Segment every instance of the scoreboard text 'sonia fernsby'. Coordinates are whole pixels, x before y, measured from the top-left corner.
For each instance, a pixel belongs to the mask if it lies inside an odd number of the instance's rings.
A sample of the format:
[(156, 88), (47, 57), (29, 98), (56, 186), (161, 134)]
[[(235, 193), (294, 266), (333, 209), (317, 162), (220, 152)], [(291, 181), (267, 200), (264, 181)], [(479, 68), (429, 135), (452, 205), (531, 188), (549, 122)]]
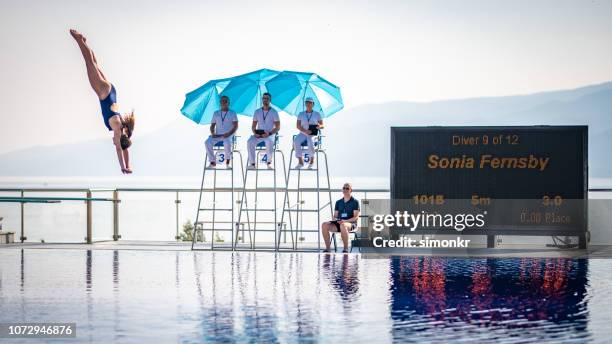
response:
[[(582, 247), (586, 245), (586, 234), (588, 178), (587, 143), (588, 128), (584, 126), (522, 126), (514, 127), (391, 127), (391, 196), (394, 210), (403, 210), (433, 212), (469, 211), (486, 213), (487, 221), (485, 228), (477, 230), (467, 230), (462, 234), (547, 235), (559, 235), (578, 236)], [(432, 228), (431, 233), (444, 233)]]

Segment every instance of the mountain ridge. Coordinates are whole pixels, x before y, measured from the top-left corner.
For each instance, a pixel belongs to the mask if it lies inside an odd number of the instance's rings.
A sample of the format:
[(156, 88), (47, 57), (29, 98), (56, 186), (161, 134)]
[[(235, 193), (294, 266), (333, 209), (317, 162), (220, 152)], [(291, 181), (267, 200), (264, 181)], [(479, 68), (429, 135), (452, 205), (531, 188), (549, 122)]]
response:
[[(393, 126), (502, 125), (590, 125), (589, 155), (592, 177), (612, 177), (612, 163), (607, 160), (607, 149), (612, 142), (612, 81), (572, 89), (537, 92), (533, 94), (443, 100), (431, 102), (407, 102), (399, 101), (363, 105), (342, 111), (330, 118), (326, 118), (325, 143), (330, 159), (330, 169), (335, 175), (378, 177), (389, 176), (389, 128)], [(111, 176), (120, 175), (110, 135), (108, 139), (98, 139), (48, 146), (35, 146), (0, 154), (0, 176)], [(135, 173), (145, 176), (193, 176), (201, 173), (204, 150), (203, 143), (208, 134), (208, 127), (196, 125), (185, 118), (181, 117), (162, 128), (141, 136), (136, 135), (131, 153)], [(287, 155), (291, 149), (290, 136), (294, 134), (295, 118), (281, 113), (281, 146)], [(249, 134), (250, 119), (239, 115), (240, 125), (238, 133), (241, 137), (238, 145), (246, 158), (246, 138)], [(376, 138), (372, 140), (350, 140), (356, 131), (361, 136)], [(338, 164), (337, 160), (349, 163)]]

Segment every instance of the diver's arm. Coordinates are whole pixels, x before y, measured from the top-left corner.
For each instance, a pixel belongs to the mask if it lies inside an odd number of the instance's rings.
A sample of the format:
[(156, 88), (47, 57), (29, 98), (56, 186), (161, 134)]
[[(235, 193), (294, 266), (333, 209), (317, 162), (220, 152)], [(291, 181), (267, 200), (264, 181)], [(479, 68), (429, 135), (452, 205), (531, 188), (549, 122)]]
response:
[(121, 130), (115, 130), (117, 129), (113, 130), (114, 133), (113, 138), (113, 142), (116, 148), (116, 151), (119, 162), (120, 167), (122, 172), (125, 173), (125, 169), (123, 153), (121, 147)]

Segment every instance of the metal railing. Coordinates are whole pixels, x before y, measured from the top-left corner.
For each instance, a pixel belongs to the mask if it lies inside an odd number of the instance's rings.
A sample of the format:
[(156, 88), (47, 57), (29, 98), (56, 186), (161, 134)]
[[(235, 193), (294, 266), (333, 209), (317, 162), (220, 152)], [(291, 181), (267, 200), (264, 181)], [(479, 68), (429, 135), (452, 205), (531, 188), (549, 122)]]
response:
[[(93, 202), (112, 202), (113, 231), (112, 240), (116, 241), (121, 239), (119, 215), (121, 199), (120, 195), (124, 193), (174, 193), (176, 230), (174, 239), (179, 240), (180, 226), (180, 219), (179, 214), (181, 201), (181, 194), (190, 193), (199, 193), (201, 189), (195, 188), (116, 188), (112, 189), (100, 188), (94, 188), (90, 189), (82, 188), (0, 188), (0, 192), (19, 193), (23, 201), (14, 203), (19, 203), (20, 209), (20, 230), (19, 239), (22, 243), (27, 241), (25, 223), (25, 207), (27, 203), (33, 203), (31, 199), (49, 199), (57, 202), (66, 201), (83, 201), (85, 205), (86, 217), (85, 240), (87, 244), (93, 243), (93, 213), (92, 208)], [(83, 193), (85, 197), (26, 197), (26, 193)], [(368, 194), (390, 193), (390, 189), (383, 189), (365, 188), (363, 189), (354, 189), (353, 193), (364, 197), (357, 197), (363, 200), (368, 200)], [(112, 198), (93, 198), (94, 194), (103, 192), (112, 192)], [(591, 188), (588, 192), (612, 192), (612, 188)], [(233, 192), (241, 192), (245, 191), (250, 192), (255, 191), (250, 188), (245, 189), (241, 188), (235, 188)], [(274, 192), (274, 188), (259, 188), (257, 192)], [(232, 192), (231, 188), (217, 188), (216, 192)], [(289, 188), (288, 192), (297, 192), (298, 190), (294, 188)], [(331, 189), (331, 192), (342, 192), (342, 189)], [(285, 188), (277, 188), (277, 192), (285, 192)], [(211, 192), (212, 188), (205, 188), (204, 192)], [(7, 198), (16, 199), (16, 197), (4, 197)], [(317, 191), (314, 189), (308, 191)], [(304, 191), (303, 187), (300, 191)]]
[[(69, 201), (83, 201), (85, 205), (86, 216), (85, 243), (89, 244), (93, 244), (93, 202), (112, 202), (113, 231), (112, 240), (116, 241), (121, 239), (119, 215), (121, 199), (120, 195), (124, 193), (175, 193), (175, 202), (176, 229), (175, 240), (179, 241), (180, 225), (180, 219), (179, 212), (182, 201), (180, 195), (186, 193), (199, 193), (201, 189), (195, 188), (113, 188), (115, 189), (104, 188), (0, 188), (0, 192), (9, 193), (19, 193), (23, 200), (18, 202), (16, 197), (4, 197), (15, 200), (15, 203), (19, 203), (20, 211), (20, 228), (19, 239), (23, 244), (27, 239), (25, 222), (25, 208), (27, 203), (34, 203), (34, 199), (48, 199), (56, 202)], [(83, 193), (85, 197), (28, 197), (25, 193)], [(362, 195), (361, 199), (368, 200), (368, 194), (378, 193), (389, 193), (389, 189), (379, 189), (370, 188), (366, 189), (354, 189), (353, 194)], [(112, 192), (112, 198), (93, 198), (94, 194), (103, 192)], [(297, 188), (277, 188), (276, 192), (297, 192)], [(234, 192), (251, 192), (255, 189), (249, 188), (234, 188)], [(274, 192), (274, 188), (258, 188), (257, 192)], [(231, 192), (232, 188), (217, 188), (216, 192)], [(306, 189), (302, 188), (298, 191), (316, 191), (316, 189)], [(342, 189), (331, 189), (331, 192), (342, 192)], [(203, 192), (211, 192), (212, 188), (205, 188)]]

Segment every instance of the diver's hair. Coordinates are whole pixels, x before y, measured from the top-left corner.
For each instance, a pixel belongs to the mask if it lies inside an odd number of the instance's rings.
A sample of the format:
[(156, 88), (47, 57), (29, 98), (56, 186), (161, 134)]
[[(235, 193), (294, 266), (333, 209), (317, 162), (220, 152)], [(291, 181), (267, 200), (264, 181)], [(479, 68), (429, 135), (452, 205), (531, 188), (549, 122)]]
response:
[(262, 99), (264, 95), (265, 97), (266, 95), (269, 96), (270, 100), (272, 100), (272, 97), (270, 93), (266, 92), (264, 94), (263, 92)]
[(127, 137), (130, 139), (134, 130), (135, 121), (135, 117), (134, 110), (132, 110), (129, 114), (125, 115), (123, 122), (125, 129), (127, 129)]
[(125, 131), (122, 134), (120, 140), (122, 150), (124, 150), (130, 147), (132, 143), (130, 139), (133, 133), (135, 123), (135, 119), (134, 110), (132, 110), (129, 114), (125, 115), (125, 118), (123, 119), (123, 123)]
[(128, 149), (131, 145), (132, 143), (130, 139), (126, 134), (122, 134), (120, 138), (120, 141), (121, 149), (124, 150)]
[(230, 98), (228, 96), (224, 95), (220, 98), (221, 100), (226, 99), (229, 105), (230, 102)]

